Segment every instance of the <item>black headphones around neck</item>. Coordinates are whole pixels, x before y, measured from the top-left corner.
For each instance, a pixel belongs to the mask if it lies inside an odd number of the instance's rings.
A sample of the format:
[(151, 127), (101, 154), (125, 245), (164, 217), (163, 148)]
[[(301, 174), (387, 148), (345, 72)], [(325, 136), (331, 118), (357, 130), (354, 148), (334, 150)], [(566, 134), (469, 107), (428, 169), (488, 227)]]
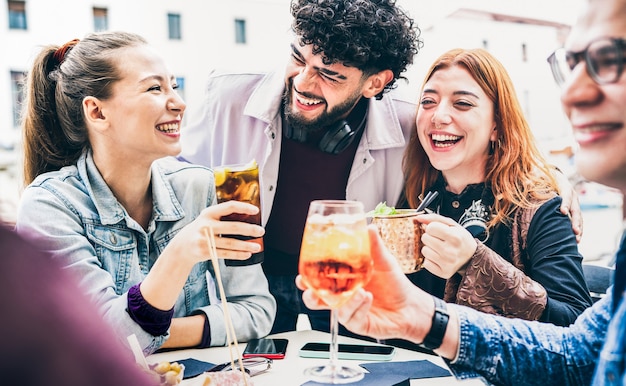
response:
[[(337, 155), (344, 151), (353, 141), (365, 125), (367, 114), (367, 110), (355, 131), (350, 126), (346, 120), (341, 120), (328, 128), (318, 143), (318, 148), (323, 152)], [(283, 133), (285, 137), (302, 143), (307, 141), (307, 131), (298, 128), (294, 128), (285, 122)]]

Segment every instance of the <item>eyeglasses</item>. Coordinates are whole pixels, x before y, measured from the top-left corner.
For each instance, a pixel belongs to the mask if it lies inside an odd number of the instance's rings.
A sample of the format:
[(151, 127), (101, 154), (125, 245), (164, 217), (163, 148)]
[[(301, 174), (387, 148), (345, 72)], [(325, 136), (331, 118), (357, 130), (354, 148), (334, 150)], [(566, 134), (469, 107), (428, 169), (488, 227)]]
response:
[(549, 63), (556, 83), (560, 86), (564, 84), (571, 76), (574, 69), (581, 61), (585, 61), (587, 74), (598, 84), (607, 84), (614, 83), (618, 81), (622, 73), (624, 65), (624, 57), (626, 53), (626, 40), (619, 38), (602, 37), (593, 41), (587, 46), (585, 50), (577, 52), (567, 51), (563, 48), (558, 49), (547, 58)]
[[(249, 374), (252, 377), (265, 372), (269, 370), (273, 362), (272, 359), (261, 357), (252, 357), (248, 358), (243, 358), (242, 363), (244, 367), (245, 372)], [(232, 369), (231, 362), (227, 362), (215, 366), (207, 372), (213, 372), (228, 371)], [(239, 369), (238, 361), (235, 361), (235, 370)]]

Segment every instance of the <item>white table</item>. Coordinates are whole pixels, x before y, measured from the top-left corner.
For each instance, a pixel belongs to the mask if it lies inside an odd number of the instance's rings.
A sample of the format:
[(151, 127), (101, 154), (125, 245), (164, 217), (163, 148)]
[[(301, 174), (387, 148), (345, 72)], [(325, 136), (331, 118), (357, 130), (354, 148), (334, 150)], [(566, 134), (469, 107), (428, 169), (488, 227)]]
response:
[[(299, 349), (307, 342), (329, 342), (331, 334), (312, 330), (306, 330), (270, 335), (274, 338), (285, 338), (289, 340), (285, 359), (273, 361), (272, 368), (267, 372), (256, 376), (252, 379), (255, 386), (267, 386), (288, 385), (298, 386), (309, 380), (303, 373), (304, 369), (314, 365), (321, 365), (327, 363), (329, 359), (300, 358), (298, 354)], [(171, 362), (188, 358), (192, 358), (217, 364), (229, 361), (230, 357), (227, 347), (213, 347), (206, 349), (187, 349), (154, 354), (147, 357), (148, 363), (156, 363), (162, 361), (167, 361)], [(400, 348), (396, 348), (396, 353), (392, 361), (427, 360), (443, 368), (448, 368), (444, 361), (439, 357)], [(411, 385), (484, 385), (479, 380), (458, 381), (453, 375), (448, 377), (416, 379), (411, 380)], [(339, 343), (360, 343), (373, 344), (373, 343), (343, 336), (339, 336)], [(356, 367), (361, 363), (367, 362), (362, 360), (340, 360), (341, 363)], [(182, 381), (182, 386), (193, 382), (191, 380)], [(240, 343), (240, 352), (245, 348), (245, 343)]]

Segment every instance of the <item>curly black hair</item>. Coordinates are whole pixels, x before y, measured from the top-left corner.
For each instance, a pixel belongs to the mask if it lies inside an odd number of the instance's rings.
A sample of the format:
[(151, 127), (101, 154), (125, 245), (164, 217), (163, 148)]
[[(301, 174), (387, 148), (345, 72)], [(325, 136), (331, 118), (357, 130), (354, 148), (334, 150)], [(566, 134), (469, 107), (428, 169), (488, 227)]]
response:
[(381, 99), (383, 93), (395, 87), (395, 82), (411, 63), (423, 44), (420, 35), (421, 31), (410, 17), (395, 4), (395, 0), (293, 0), (291, 4), (291, 13), (294, 18), (292, 28), (302, 45), (312, 45), (314, 54), (322, 54), (322, 60), (327, 65), (338, 62), (348, 66), (355, 67), (368, 75), (387, 69), (393, 71), (394, 77), (376, 98)]

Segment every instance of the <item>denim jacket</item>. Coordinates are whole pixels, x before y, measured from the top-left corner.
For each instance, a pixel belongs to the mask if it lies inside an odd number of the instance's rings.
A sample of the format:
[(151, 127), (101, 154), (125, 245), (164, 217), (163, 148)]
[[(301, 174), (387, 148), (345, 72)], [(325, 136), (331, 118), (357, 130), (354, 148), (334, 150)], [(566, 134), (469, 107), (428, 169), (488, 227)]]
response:
[(454, 305), (459, 316), (461, 341), (458, 357), (449, 365), (458, 378), (482, 377), (487, 384), (506, 385), (584, 385), (609, 386), (626, 385), (626, 374), (624, 366), (626, 358), (626, 301), (623, 293), (616, 312), (612, 313), (613, 292), (611, 287), (606, 296), (582, 313), (574, 323), (568, 327), (560, 327), (550, 324), (498, 317), (486, 318), (480, 312), (467, 308)]
[(626, 385), (626, 305), (624, 293), (622, 299), (614, 313), (609, 325), (605, 343), (601, 351), (593, 382), (593, 386), (621, 386)]
[[(115, 197), (98, 171), (90, 152), (85, 152), (75, 165), (41, 175), (25, 189), (19, 207), (16, 227), (18, 231), (48, 251), (78, 277), (81, 285), (101, 310), (106, 321), (114, 327), (121, 337), (136, 334), (145, 353), (151, 353), (160, 347), (170, 334), (151, 336), (132, 320), (127, 311), (127, 292), (130, 287), (142, 281), (170, 240), (186, 225), (195, 219), (205, 207), (212, 204), (215, 198), (212, 172), (207, 168), (180, 162), (170, 157), (153, 162), (151, 174), (154, 210), (147, 231), (131, 218)], [(242, 341), (266, 335), (270, 331), (275, 313), (275, 301), (269, 292), (268, 285), (260, 264), (241, 267), (229, 267), (221, 260), (219, 266), (237, 337)], [(211, 346), (226, 345), (226, 331), (221, 303), (218, 299), (210, 260), (194, 265), (174, 308), (174, 317), (181, 317), (200, 312), (206, 313), (211, 329)]]

